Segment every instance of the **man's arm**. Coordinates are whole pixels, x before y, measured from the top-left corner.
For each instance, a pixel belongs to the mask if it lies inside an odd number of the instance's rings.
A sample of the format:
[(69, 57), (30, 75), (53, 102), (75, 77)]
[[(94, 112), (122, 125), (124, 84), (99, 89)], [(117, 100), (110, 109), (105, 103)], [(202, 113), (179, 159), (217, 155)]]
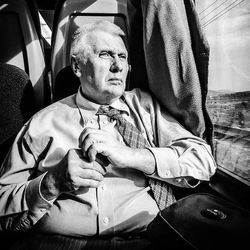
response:
[[(17, 231), (24, 231), (32, 227), (37, 221), (41, 219), (50, 208), (57, 197), (63, 192), (70, 192), (76, 190), (80, 187), (97, 187), (102, 180), (106, 170), (96, 162), (91, 163), (82, 156), (82, 152), (78, 149), (70, 149), (63, 159), (52, 169), (47, 172), (41, 173), (37, 173), (38, 160), (39, 156), (32, 152), (31, 142), (35, 142), (26, 134), (27, 126), (25, 126), (17, 137), (7, 158), (2, 167), (2, 175), (0, 179), (0, 230)], [(43, 146), (39, 145), (41, 152), (51, 144), (43, 136)]]
[[(39, 188), (40, 182), (43, 177), (43, 174), (37, 177), (36, 176), (37, 166), (36, 157), (28, 145), (28, 137), (26, 133), (29, 126), (27, 123), (22, 129), (17, 136), (9, 153), (9, 154), (1, 166), (0, 189), (0, 216), (1, 228), (5, 230), (18, 231), (26, 230), (36, 223), (44, 214), (51, 205), (51, 204), (42, 199), (39, 192)], [(32, 179), (31, 176), (35, 176)]]
[[(212, 154), (210, 146), (203, 140), (187, 131), (178, 121), (171, 116), (147, 93), (136, 89), (125, 94), (126, 102), (131, 109), (138, 112), (138, 117), (130, 117), (134, 120), (141, 116), (142, 120), (135, 121), (136, 124), (141, 124), (141, 130), (145, 129), (145, 134), (149, 135), (148, 139), (151, 147), (144, 149), (135, 149), (129, 148), (121, 144), (105, 131), (92, 129), (86, 130), (82, 138), (83, 142), (82, 147), (84, 152), (91, 160), (95, 160), (96, 155), (101, 154), (107, 157), (110, 162), (120, 167), (130, 167), (138, 169), (151, 177), (159, 179), (181, 187), (194, 187), (201, 181), (208, 181), (215, 172), (216, 168), (216, 164)], [(151, 151), (151, 156), (148, 151)]]
[[(139, 124), (141, 128), (140, 128), (148, 137), (151, 147), (149, 148), (155, 157), (156, 165), (156, 172), (150, 177), (157, 178), (175, 185), (182, 187), (195, 187), (201, 181), (209, 181), (210, 177), (215, 173), (217, 167), (211, 151), (211, 147), (202, 139), (194, 135), (186, 129), (163, 107), (159, 104), (157, 100), (148, 93), (135, 88), (134, 90), (125, 94), (126, 102), (132, 111), (137, 112), (137, 116), (131, 118), (135, 119), (135, 124)], [(136, 120), (138, 116), (142, 120)]]
[(216, 168), (216, 164), (212, 154), (210, 146), (204, 141), (199, 138), (185, 138), (172, 142), (171, 146), (165, 147), (155, 147), (149, 148), (154, 155), (156, 160), (156, 171), (151, 177), (163, 180), (171, 184), (182, 187), (192, 188), (198, 185), (202, 181), (209, 181), (210, 177), (215, 173)]
[[(83, 152), (91, 161), (95, 161), (98, 154), (101, 154), (107, 158), (109, 162), (121, 168), (125, 168), (127, 167), (139, 170), (151, 177), (159, 179), (181, 187), (194, 187), (198, 184), (200, 180), (208, 180), (214, 172), (216, 168), (216, 165), (211, 153), (209, 145), (203, 140), (190, 134), (182, 128), (180, 126), (180, 130), (184, 130), (184, 134), (189, 135), (186, 137), (180, 138), (169, 145), (171, 146), (153, 147), (145, 149), (137, 149), (128, 147), (116, 140), (110, 133), (106, 131), (89, 128), (85, 130), (83, 136), (82, 148)], [(176, 122), (175, 126), (177, 130), (179, 125)]]

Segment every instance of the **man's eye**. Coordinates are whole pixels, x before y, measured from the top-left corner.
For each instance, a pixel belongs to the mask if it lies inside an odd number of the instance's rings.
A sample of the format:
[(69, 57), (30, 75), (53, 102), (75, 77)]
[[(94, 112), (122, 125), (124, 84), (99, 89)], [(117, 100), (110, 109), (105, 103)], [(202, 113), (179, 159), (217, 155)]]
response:
[(107, 52), (102, 52), (98, 55), (102, 58), (109, 58), (111, 55)]
[(122, 59), (126, 60), (127, 58), (126, 54), (119, 54), (119, 58)]

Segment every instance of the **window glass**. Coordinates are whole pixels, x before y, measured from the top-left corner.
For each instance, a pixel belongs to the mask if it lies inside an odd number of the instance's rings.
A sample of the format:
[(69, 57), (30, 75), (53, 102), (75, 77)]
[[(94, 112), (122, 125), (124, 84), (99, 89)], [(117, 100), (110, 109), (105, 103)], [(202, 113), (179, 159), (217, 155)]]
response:
[(207, 102), (207, 107), (214, 126), (215, 157), (219, 168), (250, 186), (250, 82), (250, 1), (244, 0), (197, 0), (196, 4), (201, 24), (203, 28), (210, 46), (209, 80)]

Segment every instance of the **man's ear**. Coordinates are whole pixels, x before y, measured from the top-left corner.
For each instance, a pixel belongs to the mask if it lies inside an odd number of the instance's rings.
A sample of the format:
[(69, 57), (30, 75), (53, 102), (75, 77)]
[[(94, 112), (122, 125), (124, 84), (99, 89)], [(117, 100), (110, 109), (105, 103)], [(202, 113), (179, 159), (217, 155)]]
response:
[(131, 72), (132, 67), (129, 63), (128, 66), (128, 72)]
[(74, 55), (72, 55), (71, 58), (71, 67), (75, 75), (80, 78), (81, 76), (81, 72), (78, 61)]

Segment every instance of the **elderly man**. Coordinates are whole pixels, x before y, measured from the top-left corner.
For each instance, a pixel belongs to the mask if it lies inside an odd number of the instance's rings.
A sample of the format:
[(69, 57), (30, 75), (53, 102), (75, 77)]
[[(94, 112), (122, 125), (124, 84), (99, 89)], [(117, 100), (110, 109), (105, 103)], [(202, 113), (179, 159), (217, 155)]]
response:
[[(74, 34), (71, 50), (71, 67), (81, 83), (78, 93), (53, 104), (34, 115), (19, 133), (8, 156), (3, 164), (0, 182), (0, 206), (1, 226), (3, 230), (18, 231), (31, 231), (40, 236), (32, 236), (27, 241), (30, 247), (34, 245), (34, 249), (55, 249), (53, 243), (72, 249), (78, 249), (92, 245), (95, 250), (98, 238), (101, 242), (98, 249), (120, 249), (134, 246), (139, 249), (138, 241), (143, 240), (141, 250), (150, 244), (144, 239), (147, 226), (162, 208), (171, 204), (175, 200), (170, 185), (194, 188), (200, 181), (207, 180), (214, 174), (216, 168), (209, 145), (186, 130), (157, 103), (150, 94), (137, 89), (125, 93), (126, 78), (129, 68), (127, 51), (122, 38), (124, 34), (121, 29), (111, 23), (103, 21), (80, 27)], [(156, 192), (162, 192), (163, 201), (157, 198)]]

